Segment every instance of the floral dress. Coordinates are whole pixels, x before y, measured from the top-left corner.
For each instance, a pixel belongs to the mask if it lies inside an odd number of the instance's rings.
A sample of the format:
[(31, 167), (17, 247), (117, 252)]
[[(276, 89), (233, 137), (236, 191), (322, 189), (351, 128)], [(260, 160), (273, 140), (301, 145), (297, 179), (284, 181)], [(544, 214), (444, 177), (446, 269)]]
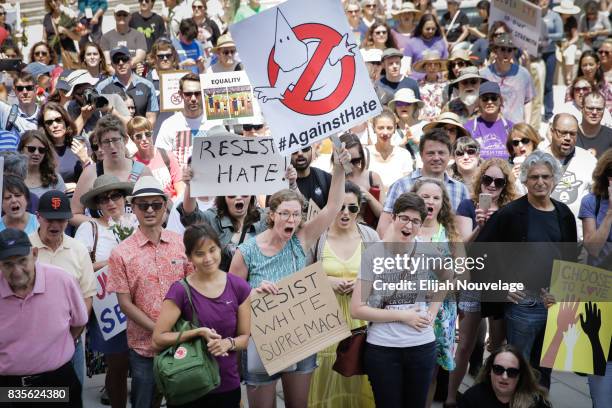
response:
[(424, 106), (420, 111), (419, 120), (430, 121), (434, 120), (442, 111), (443, 106), (444, 92), (445, 87), (448, 85), (448, 81), (427, 82), (423, 79), (418, 82), (421, 100), (424, 102)]

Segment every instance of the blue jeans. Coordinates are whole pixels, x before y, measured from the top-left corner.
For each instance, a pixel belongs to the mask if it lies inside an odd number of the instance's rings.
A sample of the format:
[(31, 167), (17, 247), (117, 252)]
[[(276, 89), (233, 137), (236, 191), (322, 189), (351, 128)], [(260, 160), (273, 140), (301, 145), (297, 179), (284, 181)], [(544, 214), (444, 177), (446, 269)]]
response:
[(403, 408), (408, 406), (416, 408), (424, 408), (426, 404), (428, 391), (433, 378), (433, 373), (436, 363), (436, 341), (422, 345), (404, 348), (387, 347), (374, 345), (366, 343), (364, 355), (364, 368), (372, 387), (376, 406), (388, 408)]
[(133, 408), (148, 408), (152, 407), (155, 400), (156, 387), (153, 370), (153, 358), (144, 357), (136, 353), (134, 350), (130, 349), (129, 354), (130, 366), (132, 375), (131, 398), (130, 402)]
[(540, 371), (541, 376), (540, 380), (540, 384), (550, 390), (550, 385), (551, 369), (538, 366), (543, 344), (547, 315), (547, 311), (541, 302), (534, 304), (507, 304), (505, 311), (507, 341), (519, 349), (532, 367)]
[(554, 103), (553, 86), (555, 70), (557, 61), (556, 60), (555, 51), (550, 53), (544, 53), (542, 57), (544, 61), (546, 69), (546, 73), (545, 77), (543, 103), (544, 101), (544, 120), (547, 121), (553, 116)]
[(607, 363), (605, 376), (599, 376), (589, 375), (588, 381), (593, 408), (603, 408), (610, 407), (612, 395), (612, 362), (608, 361)]
[(81, 335), (78, 342), (75, 347), (75, 352), (71, 361), (75, 372), (76, 376), (81, 384), (82, 385), (84, 384), (85, 372), (85, 354), (83, 340)]

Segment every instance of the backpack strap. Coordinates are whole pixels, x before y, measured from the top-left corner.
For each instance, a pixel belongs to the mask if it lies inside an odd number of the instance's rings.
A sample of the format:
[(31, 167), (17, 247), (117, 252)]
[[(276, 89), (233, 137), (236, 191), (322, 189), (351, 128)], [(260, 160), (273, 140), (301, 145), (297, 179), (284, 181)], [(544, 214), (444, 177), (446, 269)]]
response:
[(143, 163), (135, 161), (131, 161), (133, 162), (131, 171), (129, 176), (128, 179), (129, 182), (135, 182), (140, 178), (141, 174), (146, 166)]
[(92, 227), (92, 232), (94, 240), (93, 243), (93, 248), (91, 252), (90, 251), (90, 256), (92, 263), (92, 264), (96, 262), (96, 254), (98, 239), (99, 234), (98, 233), (98, 227), (96, 222), (94, 221), (89, 221)]
[(196, 327), (200, 327), (200, 325), (192, 299), (191, 295), (191, 291), (188, 283), (187, 282), (186, 277), (182, 279), (181, 278), (180, 282), (184, 288), (185, 291), (187, 295), (189, 303), (191, 307), (192, 313), (192, 317), (191, 321), (194, 326)]
[(170, 171), (170, 160), (168, 154), (166, 150), (162, 148), (157, 148), (157, 149), (162, 157), (164, 163), (168, 170)]

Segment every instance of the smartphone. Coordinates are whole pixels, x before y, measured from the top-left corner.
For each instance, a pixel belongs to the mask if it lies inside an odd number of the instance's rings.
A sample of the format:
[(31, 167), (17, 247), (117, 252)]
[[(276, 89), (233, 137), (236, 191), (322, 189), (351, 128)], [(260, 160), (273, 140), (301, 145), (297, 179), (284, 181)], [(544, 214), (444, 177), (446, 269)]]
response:
[(485, 193), (481, 193), (479, 196), (479, 208), (485, 211), (489, 210), (491, 208), (492, 202), (492, 198), (491, 194)]
[(3, 59), (1, 60), (0, 61), (0, 71), (20, 71), (22, 66), (22, 60), (20, 59)]

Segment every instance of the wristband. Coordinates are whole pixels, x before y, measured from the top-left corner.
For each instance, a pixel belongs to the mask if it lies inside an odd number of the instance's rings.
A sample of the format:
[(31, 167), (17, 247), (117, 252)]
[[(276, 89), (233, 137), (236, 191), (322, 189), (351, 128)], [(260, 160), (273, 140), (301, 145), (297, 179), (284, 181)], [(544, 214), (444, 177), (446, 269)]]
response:
[(231, 346), (229, 350), (230, 351), (234, 351), (236, 348), (236, 346), (234, 338), (230, 337), (228, 338), (229, 342), (230, 340)]

